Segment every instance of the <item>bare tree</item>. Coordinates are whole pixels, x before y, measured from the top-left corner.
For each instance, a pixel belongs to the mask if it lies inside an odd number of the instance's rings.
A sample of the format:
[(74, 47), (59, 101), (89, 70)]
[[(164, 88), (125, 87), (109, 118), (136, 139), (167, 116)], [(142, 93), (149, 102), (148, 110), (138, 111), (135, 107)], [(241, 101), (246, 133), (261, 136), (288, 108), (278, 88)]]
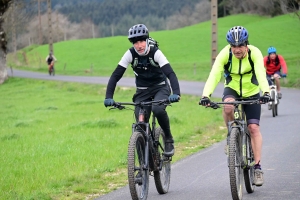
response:
[(194, 8), (188, 7), (183, 7), (178, 13), (167, 18), (167, 24), (166, 22), (167, 29), (174, 29), (182, 27), (191, 25), (211, 19), (210, 18), (210, 2), (208, 1), (200, 1), (200, 2), (196, 4)]
[(6, 67), (6, 59), (7, 47), (6, 34), (4, 28), (3, 29), (4, 18), (3, 16), (9, 7), (12, 1), (13, 0), (1, 0), (0, 3), (0, 43), (1, 47), (0, 52), (0, 84), (4, 83), (4, 82), (8, 77)]
[(249, 0), (245, 1), (235, 0), (224, 0), (223, 5), (228, 9), (229, 9), (230, 14), (247, 13), (253, 13), (261, 15), (265, 15), (274, 16), (292, 12), (296, 13), (299, 17), (299, 5), (300, 1), (298, 0)]

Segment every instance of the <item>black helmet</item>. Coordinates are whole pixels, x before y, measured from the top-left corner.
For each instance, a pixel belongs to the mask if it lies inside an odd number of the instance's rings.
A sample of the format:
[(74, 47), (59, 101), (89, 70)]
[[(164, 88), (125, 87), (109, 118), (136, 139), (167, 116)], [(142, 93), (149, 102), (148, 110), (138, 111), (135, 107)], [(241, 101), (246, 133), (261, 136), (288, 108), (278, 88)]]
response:
[(135, 43), (137, 41), (141, 40), (145, 40), (149, 38), (149, 33), (147, 27), (143, 24), (138, 24), (133, 26), (129, 29), (128, 34), (128, 38), (131, 43)]

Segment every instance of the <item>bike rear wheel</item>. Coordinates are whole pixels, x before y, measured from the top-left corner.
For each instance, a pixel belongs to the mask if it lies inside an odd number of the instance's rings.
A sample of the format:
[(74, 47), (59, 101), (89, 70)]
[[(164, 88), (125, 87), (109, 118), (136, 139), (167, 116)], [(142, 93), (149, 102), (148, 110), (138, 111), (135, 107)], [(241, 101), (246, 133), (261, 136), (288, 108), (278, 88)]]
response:
[(271, 98), (275, 101), (272, 101), (272, 116), (275, 117), (276, 115), (276, 111), (275, 96), (275, 91), (273, 90), (271, 90)]
[(155, 162), (156, 162), (159, 169), (154, 171), (154, 178), (157, 191), (160, 194), (165, 194), (168, 192), (170, 183), (171, 169), (171, 161), (169, 157), (165, 157), (163, 153), (164, 153), (165, 141), (165, 135), (163, 131), (160, 127), (159, 127), (155, 129), (155, 141), (159, 141), (158, 142), (157, 146), (155, 146), (156, 155), (154, 156), (156, 157)]
[(255, 185), (253, 184), (254, 176), (254, 164), (255, 164), (253, 151), (252, 148), (250, 135), (248, 131), (249, 130), (244, 131), (247, 133), (245, 134), (246, 140), (246, 152), (247, 164), (246, 162), (247, 168), (244, 169), (244, 179), (246, 191), (249, 193), (253, 193), (254, 191)]
[(228, 154), (229, 154), (228, 158), (229, 162), (229, 172), (230, 182), (231, 192), (233, 200), (241, 200), (242, 198), (242, 191), (243, 185), (242, 187), (243, 179), (243, 172), (241, 164), (242, 162), (242, 143), (240, 130), (237, 128), (232, 128), (230, 135), (229, 150)]
[(132, 199), (135, 200), (146, 200), (148, 195), (149, 185), (149, 171), (148, 169), (144, 169), (145, 161), (145, 140), (143, 135), (139, 132), (134, 132), (131, 136), (129, 143), (128, 150), (128, 177), (129, 187)]

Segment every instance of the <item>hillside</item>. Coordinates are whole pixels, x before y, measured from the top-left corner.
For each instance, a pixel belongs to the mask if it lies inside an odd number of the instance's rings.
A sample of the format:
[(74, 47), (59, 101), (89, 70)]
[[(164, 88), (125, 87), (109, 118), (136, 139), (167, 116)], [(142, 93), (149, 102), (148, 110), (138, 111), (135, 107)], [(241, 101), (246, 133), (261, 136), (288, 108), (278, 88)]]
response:
[(83, 1), (75, 0), (68, 0), (62, 1), (56, 0), (52, 0), (53, 9), (66, 16), (71, 22), (80, 23), (83, 21), (90, 21), (101, 28), (99, 28), (102, 37), (108, 36), (115, 35), (124, 35), (124, 28), (130, 26), (129, 23), (139, 23), (142, 21), (148, 24), (152, 29), (159, 30), (165, 30), (167, 26), (167, 18), (179, 13), (183, 9), (188, 10), (192, 14), (194, 6), (198, 3), (205, 0), (184, 0), (186, 1), (178, 0), (152, 0), (151, 2), (135, 0), (87, 0)]
[[(229, 28), (235, 25), (241, 25), (247, 28), (249, 32), (249, 42), (259, 48), (265, 56), (268, 47), (272, 45), (278, 49), (278, 53), (285, 57), (290, 68), (298, 66), (300, 61), (300, 54), (298, 48), (300, 44), (299, 36), (300, 34), (300, 20), (291, 14), (270, 18), (255, 15), (238, 15), (222, 18), (218, 20), (218, 51), (226, 44), (225, 35)], [(211, 46), (210, 42), (211, 38), (211, 23), (208, 21), (191, 26), (175, 30), (150, 32), (150, 35), (159, 41), (160, 47), (182, 80), (205, 80), (210, 69), (210, 64)], [(109, 76), (116, 66), (123, 54), (131, 45), (128, 41), (126, 36), (113, 37), (61, 42), (54, 44), (54, 52), (59, 61), (56, 66), (57, 73), (68, 74), (76, 74), (83, 75), (93, 65), (93, 75)], [(30, 68), (42, 71), (46, 68), (38, 69), (40, 59), (44, 59), (48, 53), (48, 45), (32, 47), (27, 48), (19, 53), (26, 52), (27, 64)], [(127, 70), (126, 76), (132, 76), (131, 70)], [(291, 77), (298, 73), (298, 71), (294, 73), (289, 73)], [(21, 53), (19, 58), (22, 58)], [(42, 66), (45, 67), (44, 62)], [(22, 59), (18, 61), (22, 62)]]

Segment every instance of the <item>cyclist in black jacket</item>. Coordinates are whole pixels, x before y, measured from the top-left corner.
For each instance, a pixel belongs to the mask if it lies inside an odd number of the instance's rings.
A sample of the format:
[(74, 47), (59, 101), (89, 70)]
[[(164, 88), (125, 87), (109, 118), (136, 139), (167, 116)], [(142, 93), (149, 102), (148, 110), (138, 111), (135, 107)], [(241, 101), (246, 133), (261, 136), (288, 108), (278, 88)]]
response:
[[(106, 96), (104, 102), (105, 107), (114, 105), (113, 97), (115, 89), (117, 83), (122, 77), (129, 64), (132, 66), (136, 80), (136, 92), (133, 97), (133, 102), (137, 102), (155, 100), (159, 100), (168, 98), (170, 102), (178, 102), (180, 99), (180, 89), (178, 80), (176, 75), (168, 61), (160, 49), (155, 45), (151, 41), (147, 27), (143, 24), (138, 24), (131, 27), (128, 32), (128, 39), (134, 45), (130, 49), (126, 51), (110, 78), (107, 87)], [(165, 105), (153, 105), (152, 109), (146, 107), (147, 111), (146, 121), (149, 121), (151, 110), (157, 118), (159, 124), (163, 130), (166, 138), (165, 151), (166, 156), (174, 156), (174, 141), (171, 133), (169, 119)], [(136, 120), (138, 120), (138, 107), (135, 111)], [(171, 89), (168, 80), (169, 79), (171, 85)], [(172, 89), (173, 93), (171, 96), (171, 90)]]
[(50, 75), (51, 73), (51, 68), (54, 68), (54, 64), (57, 60), (52, 53), (51, 51), (47, 57), (46, 56), (46, 61), (48, 65), (48, 70)]

